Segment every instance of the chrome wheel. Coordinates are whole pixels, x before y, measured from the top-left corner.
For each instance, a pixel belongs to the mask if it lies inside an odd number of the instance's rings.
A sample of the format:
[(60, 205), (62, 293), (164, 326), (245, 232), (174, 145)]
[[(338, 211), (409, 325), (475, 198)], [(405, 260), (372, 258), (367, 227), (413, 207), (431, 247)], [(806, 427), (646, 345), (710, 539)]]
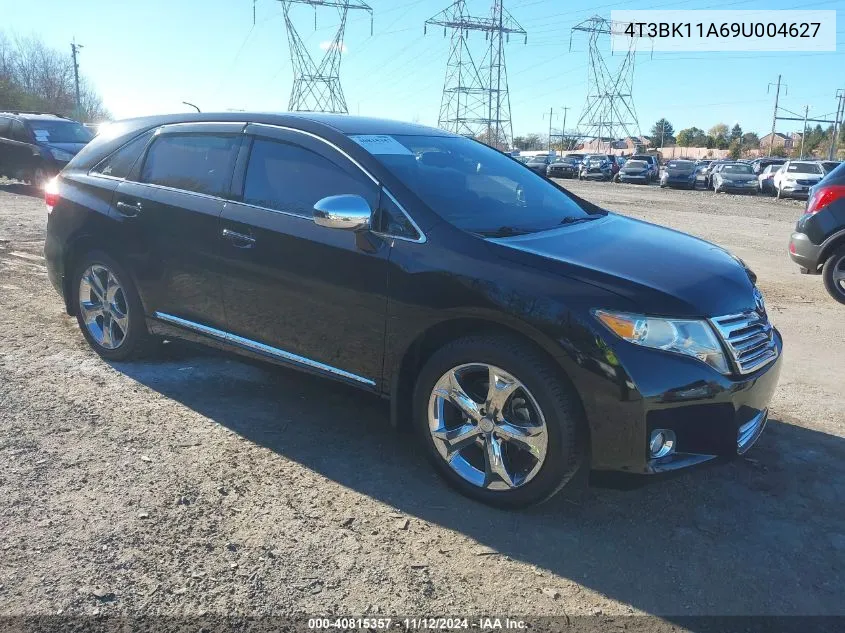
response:
[(97, 344), (107, 350), (117, 349), (123, 344), (129, 329), (129, 315), (128, 304), (125, 293), (117, 277), (103, 264), (92, 264), (81, 276), (78, 293), (80, 314), (89, 333)]
[(542, 467), (547, 453), (548, 435), (545, 419), (536, 399), (517, 378), (500, 368), (482, 363), (470, 363), (455, 367), (442, 375), (435, 385), (430, 396), (428, 410), (429, 431), (437, 452), (460, 477), (478, 487), (493, 490), (508, 490), (524, 485), (533, 479)]

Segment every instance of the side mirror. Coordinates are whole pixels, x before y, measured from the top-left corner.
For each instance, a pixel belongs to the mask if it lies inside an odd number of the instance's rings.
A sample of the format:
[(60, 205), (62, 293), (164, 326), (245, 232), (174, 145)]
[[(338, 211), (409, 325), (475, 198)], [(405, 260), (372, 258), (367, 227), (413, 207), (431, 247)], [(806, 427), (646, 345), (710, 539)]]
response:
[(314, 205), (314, 221), (317, 225), (332, 228), (357, 231), (369, 228), (372, 212), (369, 204), (362, 196), (348, 194), (327, 197), (320, 200)]

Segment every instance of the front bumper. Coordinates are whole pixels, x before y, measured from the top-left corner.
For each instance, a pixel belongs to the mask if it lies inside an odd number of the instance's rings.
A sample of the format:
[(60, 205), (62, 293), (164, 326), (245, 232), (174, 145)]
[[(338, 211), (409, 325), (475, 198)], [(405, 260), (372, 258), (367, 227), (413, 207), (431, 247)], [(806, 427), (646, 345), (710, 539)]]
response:
[(821, 246), (812, 243), (806, 234), (798, 232), (793, 232), (790, 237), (789, 246), (789, 255), (793, 262), (810, 271), (815, 271), (820, 264)]
[(642, 175), (644, 176), (636, 176), (620, 175), (619, 180), (624, 183), (647, 183), (649, 179), (648, 176)]
[(809, 190), (812, 185), (805, 185), (787, 181), (786, 183), (782, 183), (781, 188), (781, 193), (782, 195), (798, 197), (807, 197), (809, 194)]
[(723, 181), (720, 185), (720, 190), (724, 191), (743, 192), (752, 192), (756, 193), (758, 190), (758, 185), (757, 181), (750, 181), (747, 183), (739, 183), (727, 181)]
[[(778, 357), (755, 372), (745, 375), (723, 375), (695, 359), (632, 346), (614, 346), (617, 360), (615, 381), (620, 392), (613, 398), (606, 392), (602, 397), (590, 396), (585, 402), (591, 433), (592, 467), (597, 470), (616, 470), (634, 473), (649, 474), (678, 469), (721, 457), (737, 456), (749, 450), (760, 436), (768, 418), (768, 407), (777, 385), (782, 365), (782, 336), (773, 329)], [(676, 435), (675, 452), (663, 458), (650, 459), (648, 445), (650, 436), (656, 429), (669, 429)]]
[(665, 178), (661, 180), (661, 185), (669, 187), (692, 187), (695, 183), (695, 179), (686, 177), (684, 178)]

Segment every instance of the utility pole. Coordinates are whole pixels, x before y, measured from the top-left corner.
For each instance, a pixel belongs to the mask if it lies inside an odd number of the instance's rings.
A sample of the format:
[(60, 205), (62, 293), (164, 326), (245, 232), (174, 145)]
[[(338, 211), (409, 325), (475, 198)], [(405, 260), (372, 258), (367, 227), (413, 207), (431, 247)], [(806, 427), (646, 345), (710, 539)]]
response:
[(80, 120), (82, 115), (81, 110), (81, 99), (80, 92), (79, 71), (78, 58), (77, 60), (78, 51), (84, 47), (75, 43), (75, 37), (71, 44), (74, 69), (76, 102), (76, 118)]
[(570, 107), (564, 106), (562, 108), (564, 112), (563, 125), (561, 129), (561, 153), (562, 155), (565, 148), (564, 146), (566, 134), (565, 130), (566, 120), (567, 113)]
[[(548, 148), (549, 154), (551, 154), (552, 132), (552, 124), (554, 115), (553, 111), (553, 107), (551, 107), (548, 115), (549, 117), (549, 129), (548, 144)], [(545, 119), (545, 113), (544, 116)]]
[(830, 161), (834, 160), (836, 153), (836, 147), (838, 143), (839, 131), (840, 127), (845, 116), (845, 89), (840, 89), (835, 93), (838, 100), (836, 115), (834, 120), (828, 158)]
[(805, 140), (807, 129), (807, 119), (808, 115), (809, 105), (805, 105), (805, 109), (803, 125), (801, 139), (800, 154), (799, 158), (802, 159), (804, 158), (804, 152), (803, 154)]
[(665, 117), (662, 118), (661, 133), (661, 146), (660, 144), (661, 149), (662, 149), (664, 145), (665, 133), (665, 126), (666, 122)]
[[(781, 86), (781, 76), (779, 73), (778, 78), (773, 113), (773, 117), (771, 133), (768, 151), (768, 156), (772, 155), (775, 136), (776, 122), (777, 120), (779, 95)], [(773, 84), (769, 82), (767, 89), (767, 93)], [(785, 87), (788, 92), (788, 86)]]

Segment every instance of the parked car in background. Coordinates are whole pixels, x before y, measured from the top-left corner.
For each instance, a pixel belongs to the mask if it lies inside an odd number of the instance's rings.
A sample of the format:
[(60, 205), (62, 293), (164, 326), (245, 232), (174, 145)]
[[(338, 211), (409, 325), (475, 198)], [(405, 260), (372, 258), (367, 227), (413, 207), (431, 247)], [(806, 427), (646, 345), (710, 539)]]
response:
[(551, 162), (547, 167), (546, 175), (551, 178), (577, 178), (579, 173), (580, 163), (578, 159), (571, 157), (563, 157)]
[(48, 113), (16, 111), (4, 112), (0, 111), (0, 176), (23, 181), (41, 187), (61, 170), (95, 135), (80, 123), (58, 115)]
[(645, 161), (632, 158), (626, 161), (625, 165), (620, 170), (616, 178), (618, 182), (626, 183), (649, 184), (651, 177), (651, 169), (649, 164)]
[(820, 161), (821, 166), (825, 174), (829, 173), (836, 169), (843, 161)]
[(611, 163), (605, 154), (595, 154), (586, 156), (580, 166), (580, 170), (578, 176), (579, 180), (611, 180), (613, 176), (613, 169)]
[[(108, 361), (125, 361), (142, 353), (151, 335), (191, 339), (343, 382), (390, 400), (392, 423), (413, 428), (420, 448), (443, 478), (465, 495), (495, 506), (519, 507), (545, 500), (562, 488), (581, 467), (653, 474), (747, 452), (763, 432), (782, 365), (782, 337), (769, 321), (754, 273), (724, 249), (686, 234), (610, 212), (569, 193), (481, 143), (437, 129), (391, 121), (317, 113), (277, 114), (232, 113), (157, 116), (117, 123), (77, 155), (47, 190), (46, 264), (49, 277), (91, 348)], [(343, 453), (326, 446), (326, 458), (345, 460)]]
[(711, 177), (712, 186), (715, 193), (726, 192), (735, 192), (756, 193), (758, 185), (757, 178), (753, 173), (751, 166), (747, 163), (734, 162), (730, 163), (723, 163), (714, 171)]
[(808, 196), (810, 188), (821, 180), (825, 174), (821, 164), (817, 161), (789, 160), (777, 171), (773, 179), (773, 183), (777, 197), (804, 197)]
[(777, 171), (781, 168), (782, 164), (769, 164), (761, 171), (757, 177), (758, 187), (758, 191), (765, 194), (774, 195), (775, 191), (774, 184), (774, 177)]
[(573, 153), (567, 153), (565, 157), (568, 158), (574, 159), (578, 162), (581, 163), (586, 156), (586, 154), (582, 153), (577, 153), (571, 152)]
[(647, 154), (633, 154), (629, 160), (643, 161), (647, 163), (649, 172), (649, 181), (657, 180), (658, 176), (659, 166), (657, 155)]
[(712, 177), (715, 172), (722, 165), (733, 161), (720, 159), (712, 161), (703, 171), (699, 172), (703, 177), (705, 189), (712, 187)]
[(802, 273), (822, 274), (825, 287), (831, 296), (839, 302), (845, 305), (845, 164), (841, 164), (813, 187), (804, 212), (798, 220), (789, 242), (789, 253), (792, 260), (800, 266)]
[(660, 187), (677, 187), (691, 189), (695, 189), (695, 178), (697, 170), (695, 162), (687, 160), (670, 160), (661, 168), (660, 175)]
[(785, 163), (787, 159), (778, 157), (761, 157), (751, 161), (752, 170), (755, 175), (758, 175), (764, 171), (769, 165), (775, 165), (776, 168)]
[(546, 175), (547, 166), (552, 162), (552, 157), (548, 155), (531, 156), (525, 165), (537, 174), (544, 176)]

